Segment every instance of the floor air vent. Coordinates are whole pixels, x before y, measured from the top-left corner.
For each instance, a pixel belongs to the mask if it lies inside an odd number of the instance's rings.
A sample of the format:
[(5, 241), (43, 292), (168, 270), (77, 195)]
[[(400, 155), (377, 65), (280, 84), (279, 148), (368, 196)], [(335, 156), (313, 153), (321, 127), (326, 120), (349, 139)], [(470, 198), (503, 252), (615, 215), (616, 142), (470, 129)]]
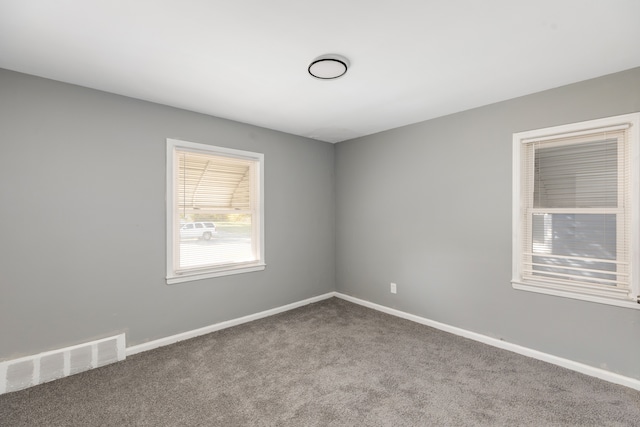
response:
[(125, 333), (115, 336), (61, 349), (7, 361), (0, 363), (0, 394), (19, 390), (39, 384), (117, 362), (125, 359)]

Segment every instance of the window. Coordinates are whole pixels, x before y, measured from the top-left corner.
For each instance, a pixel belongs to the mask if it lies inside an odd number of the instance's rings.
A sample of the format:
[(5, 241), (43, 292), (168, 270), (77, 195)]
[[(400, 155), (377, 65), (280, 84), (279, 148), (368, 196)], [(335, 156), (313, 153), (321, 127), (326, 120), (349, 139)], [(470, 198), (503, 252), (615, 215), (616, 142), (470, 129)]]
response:
[(249, 152), (171, 139), (167, 139), (167, 283), (171, 284), (185, 281), (260, 270), (265, 269), (264, 250), (263, 203), (263, 181), (264, 159), (263, 154)]
[(513, 288), (639, 309), (639, 211), (639, 168), (640, 113), (626, 115), (513, 134)]

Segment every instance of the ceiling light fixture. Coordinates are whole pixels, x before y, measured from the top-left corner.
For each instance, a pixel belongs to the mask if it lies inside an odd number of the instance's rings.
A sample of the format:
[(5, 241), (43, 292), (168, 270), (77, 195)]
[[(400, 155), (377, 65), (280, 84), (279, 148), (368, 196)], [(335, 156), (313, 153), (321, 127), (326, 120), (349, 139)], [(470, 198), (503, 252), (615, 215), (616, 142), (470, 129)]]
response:
[(349, 66), (349, 62), (346, 57), (334, 54), (326, 54), (328, 55), (323, 55), (313, 60), (309, 66), (308, 71), (310, 75), (318, 79), (327, 80), (339, 78), (347, 72)]

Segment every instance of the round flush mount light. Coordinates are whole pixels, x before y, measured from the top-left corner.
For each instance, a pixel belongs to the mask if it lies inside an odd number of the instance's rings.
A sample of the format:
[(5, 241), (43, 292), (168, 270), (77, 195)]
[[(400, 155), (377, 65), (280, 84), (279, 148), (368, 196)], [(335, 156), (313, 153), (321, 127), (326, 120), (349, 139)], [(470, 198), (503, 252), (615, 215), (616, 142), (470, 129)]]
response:
[(339, 78), (345, 74), (349, 66), (349, 62), (346, 57), (334, 54), (326, 54), (328, 55), (323, 55), (313, 60), (309, 66), (308, 71), (310, 75), (318, 79), (327, 80)]

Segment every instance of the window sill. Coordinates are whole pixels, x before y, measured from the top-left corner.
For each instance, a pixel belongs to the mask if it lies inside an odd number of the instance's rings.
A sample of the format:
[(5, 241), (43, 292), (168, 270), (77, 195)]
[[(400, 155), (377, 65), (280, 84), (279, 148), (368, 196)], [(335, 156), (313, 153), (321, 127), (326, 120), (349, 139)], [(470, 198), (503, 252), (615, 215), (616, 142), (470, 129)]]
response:
[(168, 285), (204, 279), (225, 276), (246, 273), (265, 270), (267, 264), (261, 263), (258, 264), (247, 264), (235, 266), (227, 266), (209, 270), (194, 271), (167, 277), (166, 280)]
[(600, 295), (596, 295), (574, 291), (562, 290), (553, 288), (549, 285), (512, 281), (512, 286), (514, 289), (527, 291), (562, 297), (581, 300), (591, 302), (604, 304), (633, 309), (640, 309), (640, 304), (635, 301), (628, 299), (623, 299)]

